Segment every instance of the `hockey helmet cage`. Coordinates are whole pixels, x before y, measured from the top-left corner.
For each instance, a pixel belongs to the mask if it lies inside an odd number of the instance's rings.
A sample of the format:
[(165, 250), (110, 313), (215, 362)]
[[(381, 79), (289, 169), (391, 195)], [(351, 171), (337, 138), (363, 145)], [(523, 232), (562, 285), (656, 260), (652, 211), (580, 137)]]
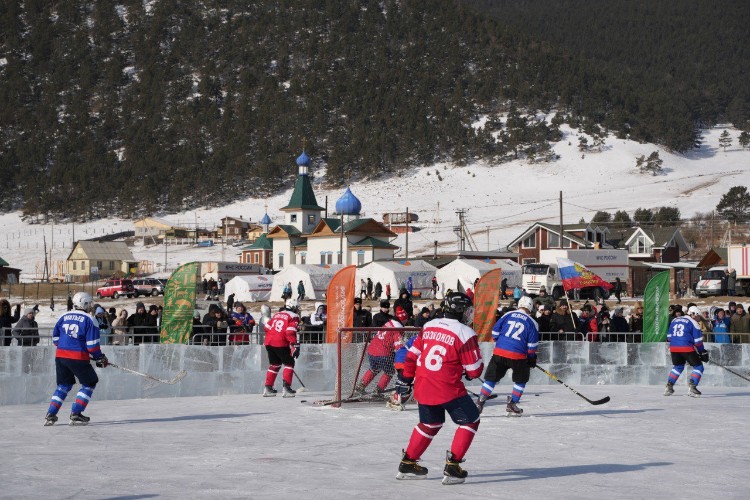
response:
[(299, 302), (295, 299), (288, 299), (285, 304), (285, 308), (290, 311), (298, 312), (300, 307)]
[(455, 319), (462, 320), (466, 311), (473, 306), (473, 302), (466, 294), (457, 292), (447, 296), (444, 302), (444, 313)]
[(530, 312), (534, 310), (534, 306), (533, 301), (530, 297), (526, 296), (520, 298), (518, 304), (518, 308), (522, 308), (525, 309)]
[(73, 306), (75, 309), (82, 310), (88, 312), (91, 310), (93, 303), (93, 299), (91, 295), (85, 292), (77, 292), (72, 299)]

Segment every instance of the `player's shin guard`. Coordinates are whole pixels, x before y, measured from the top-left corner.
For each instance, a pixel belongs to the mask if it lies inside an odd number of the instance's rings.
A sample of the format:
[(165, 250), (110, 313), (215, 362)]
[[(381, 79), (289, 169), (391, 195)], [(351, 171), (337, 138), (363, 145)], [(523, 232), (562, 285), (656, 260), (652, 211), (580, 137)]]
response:
[(379, 380), (377, 386), (378, 392), (384, 392), (387, 386), (391, 379), (391, 375), (386, 374), (384, 373)]
[(674, 385), (677, 381), (683, 371), (685, 367), (684, 365), (674, 365), (668, 376), (668, 383)]
[(294, 367), (285, 365), (284, 368), (282, 378), (283, 376), (283, 383), (290, 387), (293, 381)]
[(476, 422), (460, 425), (457, 429), (454, 436), (450, 451), (456, 461), (462, 461), (475, 436), (479, 426), (480, 421), (478, 419)]
[(514, 384), (511, 395), (511, 401), (517, 404), (520, 400), (525, 388), (525, 383), (521, 384), (522, 383), (514, 383)]
[(482, 386), (480, 393), (487, 397), (484, 399), (489, 398), (489, 396), (493, 394), (492, 393), (496, 384), (496, 382), (488, 381), (490, 380), (485, 380), (485, 381)]
[(282, 365), (269, 365), (267, 372), (266, 378), (265, 385), (272, 387), (274, 384), (277, 376)]
[(697, 386), (701, 380), (704, 369), (703, 365), (699, 366), (695, 367), (694, 366), (691, 374), (690, 379), (694, 386)]
[(69, 392), (72, 388), (72, 386), (58, 385), (52, 397), (51, 398), (50, 405), (48, 409), (48, 414), (56, 415), (58, 412)]
[(72, 406), (71, 413), (76, 414), (82, 413), (86, 408), (88, 404), (93, 393), (94, 387), (86, 386), (82, 386), (78, 393), (77, 393), (75, 401)]
[(363, 391), (365, 387), (370, 384), (375, 377), (376, 373), (375, 374), (372, 370), (368, 369), (363, 376), (363, 377), (360, 383), (360, 384)]
[(413, 460), (418, 460), (431, 443), (433, 438), (440, 430), (443, 424), (442, 423), (434, 424), (426, 424), (420, 422), (414, 429), (412, 434), (406, 451), (406, 455)]

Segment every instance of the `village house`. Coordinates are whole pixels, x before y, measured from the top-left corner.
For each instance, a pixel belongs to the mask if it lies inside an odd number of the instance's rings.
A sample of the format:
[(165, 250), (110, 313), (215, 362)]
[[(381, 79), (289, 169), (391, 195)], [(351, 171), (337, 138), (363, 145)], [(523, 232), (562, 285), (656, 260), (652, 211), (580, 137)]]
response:
[(77, 241), (67, 258), (67, 273), (75, 281), (88, 281), (92, 275), (101, 277), (118, 276), (124, 276), (136, 274), (139, 262), (135, 259), (125, 242), (119, 241), (108, 242), (92, 241)]

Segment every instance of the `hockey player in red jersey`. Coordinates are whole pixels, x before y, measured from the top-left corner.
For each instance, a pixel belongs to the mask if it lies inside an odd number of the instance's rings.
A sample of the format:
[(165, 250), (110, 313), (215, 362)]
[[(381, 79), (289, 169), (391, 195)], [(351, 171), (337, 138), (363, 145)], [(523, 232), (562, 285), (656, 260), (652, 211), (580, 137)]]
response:
[(263, 397), (274, 397), (278, 393), (273, 387), (281, 366), (284, 365), (283, 377), (283, 397), (294, 397), (296, 392), (291, 387), (294, 372), (295, 360), (300, 356), (300, 347), (297, 335), (298, 326), (300, 321), (299, 312), (299, 304), (297, 300), (288, 299), (284, 308), (275, 314), (264, 324), (265, 334), (265, 346), (267, 351), (269, 363)]
[(418, 402), (420, 423), (413, 430), (407, 449), (403, 453), (396, 479), (423, 479), (429, 471), (417, 463), (443, 425), (446, 411), (458, 426), (450, 449), (446, 455), (446, 463), (443, 473), (443, 485), (463, 483), (468, 474), (460, 465), (477, 431), (480, 421), (479, 411), (466, 390), (461, 380), (463, 374), (469, 380), (480, 376), (484, 367), (479, 349), (476, 331), (461, 323), (466, 310), (472, 306), (471, 300), (464, 293), (453, 293), (444, 300), (444, 317), (426, 323), (407, 354), (403, 375), (396, 384), (402, 393), (408, 394), (413, 383), (415, 398)]
[[(367, 387), (381, 370), (383, 374), (380, 378), (377, 385), (377, 393), (383, 393), (395, 372), (394, 357), (394, 353), (403, 346), (403, 341), (401, 332), (396, 330), (382, 330), (377, 332), (370, 342), (367, 349), (369, 368), (356, 388), (357, 392), (363, 393)], [(403, 328), (402, 322), (406, 321), (408, 317), (405, 311), (401, 308), (397, 308), (397, 315), (398, 319), (392, 317), (382, 325), (382, 328)]]

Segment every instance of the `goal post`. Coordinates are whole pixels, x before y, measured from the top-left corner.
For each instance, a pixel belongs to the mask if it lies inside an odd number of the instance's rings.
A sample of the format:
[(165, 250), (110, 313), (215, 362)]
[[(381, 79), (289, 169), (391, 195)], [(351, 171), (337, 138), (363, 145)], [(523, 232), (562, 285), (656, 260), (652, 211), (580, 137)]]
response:
[(337, 348), (335, 389), (332, 406), (339, 407), (341, 402), (383, 402), (388, 399), (396, 381), (396, 369), (394, 359), (398, 348), (392, 348), (394, 341), (400, 338), (402, 345), (406, 344), (407, 340), (422, 330), (416, 327), (390, 328), (350, 328), (338, 328), (337, 337)]

